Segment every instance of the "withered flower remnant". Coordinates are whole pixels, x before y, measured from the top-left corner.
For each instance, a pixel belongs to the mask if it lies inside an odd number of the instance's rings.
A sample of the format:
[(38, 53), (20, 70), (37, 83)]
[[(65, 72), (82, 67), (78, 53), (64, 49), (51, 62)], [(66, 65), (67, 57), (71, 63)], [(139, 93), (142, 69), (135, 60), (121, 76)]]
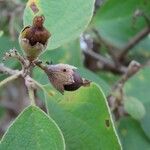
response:
[(27, 57), (30, 61), (32, 61), (38, 57), (41, 52), (42, 52), (46, 49), (48, 41), (51, 35), (50, 33), (44, 26), (45, 17), (43, 16), (35, 16), (33, 20), (32, 26), (26, 26), (21, 32), (19, 38), (19, 42)]

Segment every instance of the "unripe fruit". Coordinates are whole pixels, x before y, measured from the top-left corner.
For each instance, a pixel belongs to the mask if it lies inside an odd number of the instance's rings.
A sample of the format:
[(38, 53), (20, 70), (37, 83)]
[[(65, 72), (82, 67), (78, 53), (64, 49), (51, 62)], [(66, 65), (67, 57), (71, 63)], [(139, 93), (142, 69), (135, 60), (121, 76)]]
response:
[(80, 76), (78, 72), (76, 70), (77, 68), (73, 66), (65, 64), (58, 64), (54, 65), (48, 65), (48, 66), (44, 68), (44, 70), (48, 76), (49, 79), (52, 84), (57, 90), (63, 94), (64, 92), (64, 90), (69, 91), (74, 91), (81, 87), (82, 86), (86, 86), (90, 84), (90, 81), (86, 80)]
[(19, 42), (27, 57), (30, 61), (32, 61), (36, 59), (40, 54), (41, 53), (45, 50), (47, 46), (48, 40), (49, 39), (51, 35), (49, 31), (43, 26), (45, 20), (44, 16), (38, 16), (34, 17), (32, 26), (26, 26), (21, 32), (19, 38)]

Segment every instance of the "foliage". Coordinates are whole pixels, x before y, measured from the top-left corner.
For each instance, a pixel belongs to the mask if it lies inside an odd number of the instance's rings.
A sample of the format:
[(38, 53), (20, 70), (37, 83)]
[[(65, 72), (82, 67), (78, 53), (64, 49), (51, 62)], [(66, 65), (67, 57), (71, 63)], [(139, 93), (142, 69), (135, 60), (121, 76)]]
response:
[(64, 140), (62, 134), (60, 130), (53, 120), (38, 108), (33, 106), (30, 106), (24, 110), (17, 118), (16, 120), (11, 126), (4, 136), (1, 142), (1, 149), (7, 149), (12, 150), (14, 149), (19, 150), (22, 146), (22, 149), (31, 149), (35, 150), (39, 149), (47, 149), (49, 146), (51, 150), (52, 149), (58, 149), (63, 150), (65, 149), (65, 145)]
[[(56, 90), (49, 81), (47, 74), (36, 65), (31, 72), (31, 78), (28, 80), (17, 79), (11, 84), (7, 84), (2, 88), (6, 80), (13, 76), (14, 80), (18, 77), (4, 70), (6, 66), (19, 71), (22, 66), (15, 60), (9, 59), (5, 62), (5, 66), (0, 64), (0, 121), (0, 133), (2, 136), (0, 144), (0, 150), (11, 150), (15, 149), (40, 150), (56, 149), (61, 150), (74, 150), (78, 149), (83, 150), (120, 150), (123, 148), (125, 150), (148, 150), (150, 146), (150, 130), (149, 126), (150, 122), (150, 94), (149, 90), (150, 80), (149, 78), (150, 74), (149, 60), (150, 56), (150, 40), (149, 36), (150, 30), (149, 23), (150, 25), (150, 1), (146, 0), (102, 0), (86, 0), (88, 1), (80, 0), (61, 0), (57, 1), (49, 0), (37, 0), (19, 1), (11, 6), (7, 2), (2, 0), (2, 3), (0, 12), (4, 18), (0, 24), (0, 61), (6, 52), (10, 49), (16, 48), (21, 55), (25, 53), (19, 49), (18, 38), (18, 30), (20, 33), (21, 27), (19, 17), (15, 18), (16, 22), (13, 20), (12, 29), (10, 25), (11, 19), (7, 21), (7, 13), (3, 16), (4, 8), (11, 9), (13, 14), (17, 14), (20, 9), (24, 12), (23, 19), (24, 28), (27, 25), (32, 25), (32, 21), (35, 15), (44, 15), (45, 19), (45, 26), (51, 34), (46, 51), (41, 54), (38, 59), (45, 63), (47, 61), (57, 64), (63, 63), (72, 65), (77, 67), (77, 73), (83, 78), (92, 81), (89, 86), (83, 86), (74, 91), (65, 91), (63, 95)], [(32, 90), (31, 92), (25, 81), (29, 81), (33, 82)], [(16, 96), (17, 102), (13, 97), (22, 90), (24, 96)], [(26, 84), (29, 94), (24, 87)], [(8, 74), (12, 76), (7, 78)], [(15, 40), (13, 40), (17, 36)]]

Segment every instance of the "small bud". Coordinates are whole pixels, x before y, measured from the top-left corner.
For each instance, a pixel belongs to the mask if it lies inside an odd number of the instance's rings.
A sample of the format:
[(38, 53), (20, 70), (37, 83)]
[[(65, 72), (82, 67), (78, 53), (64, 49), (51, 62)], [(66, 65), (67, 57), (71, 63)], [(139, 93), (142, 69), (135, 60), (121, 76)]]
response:
[(64, 92), (64, 90), (69, 91), (74, 91), (81, 87), (81, 86), (85, 86), (90, 84), (90, 81), (84, 79), (80, 76), (76, 70), (77, 68), (73, 66), (65, 64), (58, 64), (54, 65), (48, 65), (45, 69), (46, 74), (48, 75), (49, 79), (52, 84), (57, 90), (63, 94)]
[(45, 50), (47, 46), (48, 40), (50, 38), (50, 34), (48, 30), (43, 26), (45, 20), (44, 16), (37, 16), (35, 17), (34, 17), (32, 26), (26, 26), (21, 32), (19, 38), (19, 42), (22, 48), (26, 54), (28, 59), (31, 61), (35, 60), (39, 55), (41, 53)]
[(130, 77), (133, 75), (138, 72), (141, 67), (141, 64), (139, 62), (132, 60), (129, 65), (128, 68), (126, 75), (128, 79)]

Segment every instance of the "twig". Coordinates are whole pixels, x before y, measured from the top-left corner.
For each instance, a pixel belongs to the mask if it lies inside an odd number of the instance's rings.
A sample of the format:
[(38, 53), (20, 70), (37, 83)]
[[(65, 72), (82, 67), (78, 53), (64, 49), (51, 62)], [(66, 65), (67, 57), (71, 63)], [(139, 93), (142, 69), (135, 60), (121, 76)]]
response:
[(28, 90), (29, 96), (31, 103), (31, 105), (35, 105), (35, 98), (34, 91), (36, 88), (36, 87), (32, 79), (28, 74), (24, 79), (25, 79), (25, 84)]
[(100, 43), (102, 44), (107, 48), (108, 52), (116, 64), (117, 65), (119, 65), (119, 63), (116, 56), (114, 52), (114, 50), (116, 50), (120, 51), (118, 48), (104, 40), (100, 35), (96, 29), (92, 29), (95, 34), (97, 37)]
[(46, 70), (47, 68), (47, 66), (42, 63), (42, 61), (37, 59), (37, 61), (36, 59), (33, 63), (37, 66), (43, 70)]
[(126, 114), (126, 112), (124, 110), (123, 102), (124, 98), (124, 94), (123, 89), (124, 85), (128, 79), (138, 72), (141, 67), (141, 66), (138, 62), (134, 61), (132, 61), (129, 65), (127, 71), (117, 83), (113, 86), (111, 94), (108, 96), (108, 100), (111, 110), (114, 112), (116, 120), (120, 118), (122, 116)]
[(16, 49), (12, 49), (8, 52), (6, 52), (3, 58), (4, 61), (9, 58), (15, 58), (23, 65), (21, 66), (26, 66), (26, 62), (24, 58), (20, 55)]
[(22, 71), (21, 71), (19, 72), (18, 73), (11, 76), (7, 78), (0, 82), (0, 87), (4, 86), (6, 84), (11, 81), (17, 79), (20, 75), (21, 77)]
[(123, 66), (117, 67), (116, 66), (114, 62), (98, 54), (91, 50), (84, 50), (83, 48), (84, 53), (88, 54), (89, 55), (100, 62), (102, 64), (102, 68), (100, 69), (104, 68), (103, 69), (112, 71), (116, 73), (121, 73), (121, 74), (126, 72), (126, 70), (127, 68)]
[(111, 58), (107, 58), (94, 51), (94, 46), (92, 45), (91, 47), (88, 43), (88, 41), (90, 41), (89, 43), (91, 42), (89, 36), (87, 39), (86, 36), (81, 36), (81, 42), (85, 43), (88, 45), (83, 47), (82, 46), (82, 51), (88, 56), (90, 56), (90, 58), (94, 58), (95, 62), (94, 68), (99, 69), (107, 70), (108, 71), (112, 71), (112, 72), (121, 74), (126, 72), (126, 67), (124, 66), (118, 61), (116, 55), (115, 57), (115, 53), (113, 53), (113, 49), (117, 49), (117, 48), (111, 45), (101, 38), (101, 37), (98, 32), (94, 28), (93, 31), (96, 35), (100, 43), (100, 44), (104, 44), (104, 45), (109, 51), (111, 57), (112, 55), (112, 60)]
[[(130, 50), (131, 49), (142, 40), (150, 33), (150, 26), (146, 27), (132, 38), (123, 48), (120, 48), (120, 49), (112, 45), (104, 40), (100, 35), (97, 30), (93, 29), (93, 31), (98, 38), (101, 43), (105, 45), (105, 46), (108, 50), (108, 51), (112, 57), (116, 64), (118, 64), (120, 60), (124, 60), (123, 59), (127, 54)], [(114, 50), (120, 51), (119, 57), (118, 55), (117, 58), (113, 51)]]
[(30, 62), (22, 56), (21, 56), (17, 50), (16, 49), (12, 49), (8, 52), (6, 52), (3, 58), (4, 62), (6, 59), (13, 58), (17, 59), (20, 63), (21, 63), (23, 72), (24, 74), (25, 77), (28, 72), (28, 68), (32, 67), (31, 66)]
[(31, 80), (35, 85), (36, 86), (40, 88), (44, 93), (45, 97), (45, 102), (47, 114), (49, 115), (48, 104), (47, 100), (46, 99), (46, 95), (47, 93), (43, 86), (44, 85), (42, 85), (32, 78), (31, 79)]
[(35, 102), (34, 89), (32, 87), (28, 87), (29, 97), (31, 101), (31, 105), (35, 106)]
[(0, 73), (8, 75), (13, 75), (18, 73), (20, 71), (18, 70), (13, 70), (5, 66), (3, 66), (5, 65), (1, 63), (0, 66)]
[[(46, 92), (46, 91), (43, 86), (44, 85), (42, 85), (36, 81), (28, 75), (28, 76), (25, 77), (25, 84), (27, 88), (29, 93), (29, 97), (31, 101), (31, 105), (35, 105), (35, 97), (34, 90), (38, 88), (37, 87), (41, 89), (45, 94)], [(45, 102), (47, 113), (49, 114), (47, 101), (45, 98)]]
[(149, 26), (147, 27), (146, 27), (140, 32), (132, 38), (126, 46), (120, 50), (121, 52), (118, 57), (118, 60), (124, 60), (122, 59), (126, 56), (130, 49), (131, 49), (143, 39), (150, 33), (150, 26)]

